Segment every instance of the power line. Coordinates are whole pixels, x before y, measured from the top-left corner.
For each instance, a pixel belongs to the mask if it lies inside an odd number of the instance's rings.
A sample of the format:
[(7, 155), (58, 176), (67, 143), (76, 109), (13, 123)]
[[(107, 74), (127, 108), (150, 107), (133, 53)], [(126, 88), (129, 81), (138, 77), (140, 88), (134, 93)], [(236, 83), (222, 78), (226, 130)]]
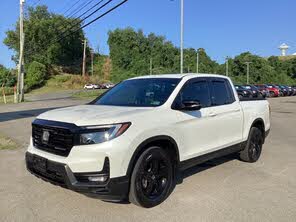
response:
[(89, 12), (94, 8), (101, 4), (104, 0), (102, 0), (98, 2), (89, 9), (84, 12), (79, 16), (75, 19), (80, 19), (81, 18)]
[[(102, 0), (100, 1), (94, 5), (89, 9), (83, 13), (78, 17), (76, 18), (72, 21), (65, 20), (65, 21), (69, 26), (70, 24), (70, 28), (69, 30), (73, 28), (75, 26), (79, 24), (79, 21), (77, 24), (76, 19), (77, 20), (90, 11), (95, 7), (102, 3), (105, 0)], [(61, 26), (57, 28), (57, 30), (62, 32), (62, 34), (68, 31), (67, 29), (68, 29), (66, 25), (64, 24), (61, 25)], [(73, 25), (73, 22), (76, 22), (76, 24)], [(92, 3), (93, 0), (91, 0)], [(80, 10), (77, 12), (78, 13)], [(68, 18), (70, 17), (65, 17)]]
[[(110, 13), (128, 1), (129, 0), (124, 0), (101, 15), (97, 17), (91, 21), (81, 27), (78, 28), (73, 31), (72, 31), (69, 28), (70, 33), (66, 35), (62, 36), (64, 34), (68, 31), (68, 30), (60, 35), (61, 37), (59, 39), (52, 41), (47, 46), (44, 46), (45, 51), (46, 50), (52, 45), (62, 40), (80, 30), (81, 30), (86, 27), (90, 25), (96, 21)], [(114, 0), (109, 0), (109, 1), (100, 7), (92, 13), (85, 18), (86, 19), (88, 18), (96, 12)], [(78, 24), (83, 22), (82, 21), (78, 23)], [(104, 0), (100, 1), (102, 2)], [(72, 29), (74, 26), (71, 28)]]
[[(86, 16), (82, 19), (84, 20), (79, 20), (79, 21), (74, 23), (74, 24), (71, 23), (66, 20), (66, 21), (70, 26), (71, 24), (70, 28), (68, 28), (64, 25), (57, 27), (57, 31), (61, 32), (60, 37), (61, 38), (56, 38), (49, 42), (51, 43), (48, 44), (44, 43), (44, 47), (45, 49), (47, 45), (49, 49), (50, 46), (63, 39), (63, 35), (64, 35), (80, 24), (85, 20), (97, 12), (108, 4), (114, 0), (110, 0), (103, 5), (97, 9), (89, 15)], [(86, 11), (81, 15), (77, 18), (77, 19), (88, 12), (92, 10), (96, 7), (105, 0), (102, 0), (100, 1), (94, 5), (90, 9)], [(73, 3), (75, 4), (76, 3), (77, 5), (77, 2)]]
[(123, 1), (112, 8), (106, 12), (104, 13), (100, 16), (99, 16), (83, 26), (79, 29), (79, 30), (84, 28), (90, 25), (101, 18), (108, 14), (122, 5), (128, 1), (129, 0), (125, 0)]
[(39, 0), (35, 1), (32, 5), (32, 7), (34, 7), (38, 4), (39, 4), (41, 0)]
[[(80, 21), (79, 19), (93, 9), (103, 2), (105, 0), (102, 0), (100, 1), (94, 5), (89, 9), (87, 10), (78, 17), (72, 22), (65, 20), (68, 25), (70, 25), (70, 28), (67, 28), (66, 25), (62, 24), (61, 28), (59, 27), (58, 26), (57, 30), (62, 32), (62, 34), (60, 35), (62, 35), (68, 31), (73, 29), (76, 26), (82, 23), (84, 21)], [(73, 26), (73, 22), (75, 22), (74, 24)], [(102, 8), (97, 9), (99, 10)], [(74, 21), (77, 20), (79, 21)]]
[(91, 1), (84, 2), (75, 9), (70, 15), (66, 16), (66, 17), (70, 18), (75, 16), (76, 15), (82, 10), (91, 4), (94, 0), (89, 0)]
[[(85, 21), (87, 19), (93, 15), (106, 6), (112, 2), (114, 0), (110, 0), (108, 1), (94, 11), (81, 19), (82, 20), (79, 20), (75, 23), (67, 30), (66, 30), (60, 34), (60, 36), (65, 35), (63, 34), (67, 33), (67, 31), (70, 31), (75, 27), (79, 25)], [(101, 0), (99, 3), (103, 2), (103, 0)], [(94, 8), (93, 6), (91, 10), (90, 8), (90, 11)], [(78, 20), (81, 16), (77, 18)]]
[[(64, 36), (56, 41), (57, 42), (58, 42), (71, 35), (80, 30), (81, 30), (86, 27), (90, 25), (96, 21), (110, 13), (128, 1), (129, 0), (123, 0), (123, 1), (113, 7), (104, 13), (94, 19), (81, 27), (75, 30), (70, 32), (68, 35)], [(109, 2), (111, 1), (113, 0), (109, 0)], [(104, 5), (108, 3), (108, 2), (104, 4)]]
[(78, 0), (71, 6), (69, 7), (71, 8), (69, 8), (65, 11), (61, 14), (65, 14), (64, 15), (68, 12), (80, 2), (82, 0)]

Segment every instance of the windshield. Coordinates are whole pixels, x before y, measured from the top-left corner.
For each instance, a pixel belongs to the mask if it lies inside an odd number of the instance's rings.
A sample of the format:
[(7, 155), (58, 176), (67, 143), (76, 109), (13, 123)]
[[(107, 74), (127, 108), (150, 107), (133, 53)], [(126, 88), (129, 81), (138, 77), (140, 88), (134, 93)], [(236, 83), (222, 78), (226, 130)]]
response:
[(124, 81), (117, 85), (94, 101), (93, 104), (98, 105), (126, 106), (141, 107), (154, 107), (159, 106), (165, 103), (177, 85), (180, 81), (180, 79), (166, 78), (149, 78), (145, 79), (133, 79)]

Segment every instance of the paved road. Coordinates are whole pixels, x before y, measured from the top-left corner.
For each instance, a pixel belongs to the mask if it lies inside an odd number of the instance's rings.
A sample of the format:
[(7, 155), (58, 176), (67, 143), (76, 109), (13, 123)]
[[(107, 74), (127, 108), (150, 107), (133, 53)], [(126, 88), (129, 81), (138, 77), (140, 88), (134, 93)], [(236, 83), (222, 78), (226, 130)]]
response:
[(203, 164), (185, 172), (183, 182), (176, 187), (169, 199), (159, 206), (152, 209), (143, 209), (130, 204), (117, 204), (104, 202), (52, 185), (34, 177), (25, 170), (24, 161), (25, 148), (30, 135), (30, 123), (36, 114), (53, 107), (64, 106), (78, 104), (84, 102), (69, 100), (53, 100), (0, 107), (0, 132), (12, 136), (18, 140), (21, 145), (20, 149), (12, 151), (0, 151), (0, 221), (84, 221), (184, 221), (278, 221), (295, 221), (296, 215), (296, 135), (295, 131), (296, 121), (296, 97), (291, 98), (279, 98), (271, 100), (272, 112), (272, 131), (266, 142), (260, 161), (254, 164), (243, 163), (231, 157), (223, 158)]
[(66, 99), (70, 99), (74, 93), (79, 92), (84, 90), (64, 90), (62, 91), (55, 92), (51, 92), (40, 94), (32, 94), (26, 95), (26, 100), (29, 101), (40, 101), (55, 100)]

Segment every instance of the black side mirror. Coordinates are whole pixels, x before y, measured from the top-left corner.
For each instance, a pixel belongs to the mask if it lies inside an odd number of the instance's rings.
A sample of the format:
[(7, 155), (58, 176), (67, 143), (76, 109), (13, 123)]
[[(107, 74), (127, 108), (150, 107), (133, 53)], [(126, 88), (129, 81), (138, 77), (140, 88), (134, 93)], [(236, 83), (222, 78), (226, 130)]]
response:
[(179, 108), (179, 110), (186, 110), (190, 111), (199, 110), (203, 107), (202, 106), (199, 101), (190, 101), (186, 100), (185, 102), (184, 100)]

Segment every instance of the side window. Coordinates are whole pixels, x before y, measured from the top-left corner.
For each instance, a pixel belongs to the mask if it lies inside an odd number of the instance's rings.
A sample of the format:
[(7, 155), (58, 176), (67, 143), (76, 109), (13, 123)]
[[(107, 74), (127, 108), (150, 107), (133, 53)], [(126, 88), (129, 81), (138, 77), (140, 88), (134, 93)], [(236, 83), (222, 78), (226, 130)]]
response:
[(181, 91), (178, 98), (179, 102), (187, 100), (192, 100), (199, 101), (203, 107), (207, 107), (211, 105), (211, 102), (209, 88), (207, 81), (196, 81), (198, 82), (193, 82), (186, 85)]
[(231, 90), (230, 85), (227, 81), (221, 80), (213, 80), (212, 83), (212, 101), (214, 106), (229, 104), (234, 102), (234, 96), (232, 92), (229, 90)]

